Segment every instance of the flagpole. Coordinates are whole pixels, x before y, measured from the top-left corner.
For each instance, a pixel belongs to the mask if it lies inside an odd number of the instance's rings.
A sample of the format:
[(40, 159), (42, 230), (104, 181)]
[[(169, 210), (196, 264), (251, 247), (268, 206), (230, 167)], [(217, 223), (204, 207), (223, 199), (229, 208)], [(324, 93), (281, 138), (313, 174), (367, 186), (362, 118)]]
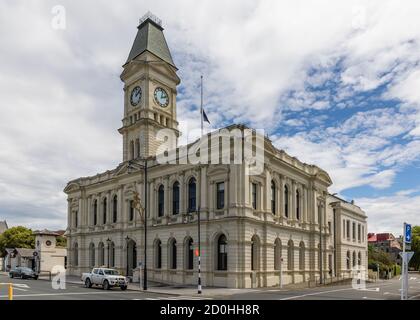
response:
[(203, 77), (201, 74), (201, 99), (200, 112), (201, 118), (200, 116), (201, 120), (201, 138), (203, 135)]

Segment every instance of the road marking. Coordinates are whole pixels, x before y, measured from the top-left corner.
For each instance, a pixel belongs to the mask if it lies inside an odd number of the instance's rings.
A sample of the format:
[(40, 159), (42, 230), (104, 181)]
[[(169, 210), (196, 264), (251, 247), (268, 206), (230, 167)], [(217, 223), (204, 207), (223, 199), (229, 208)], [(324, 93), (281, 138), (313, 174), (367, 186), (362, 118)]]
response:
[(408, 298), (410, 299), (408, 300), (411, 300), (415, 298), (420, 297), (420, 294), (416, 295)]
[[(32, 294), (20, 294), (14, 295), (14, 298), (24, 297), (28, 297), (55, 296), (75, 295), (87, 295), (114, 294), (121, 294), (121, 292), (68, 292), (64, 293), (52, 293)], [(126, 292), (123, 294), (139, 294), (139, 292)], [(0, 295), (0, 299), (2, 297), (8, 297), (8, 295)]]
[(380, 288), (378, 287), (376, 288), (370, 288), (356, 289), (357, 290), (364, 291), (368, 291), (379, 292), (380, 290)]
[(385, 300), (383, 299), (377, 298), (365, 297), (367, 296), (363, 297), (363, 299), (370, 300)]
[(410, 277), (409, 281), (410, 280), (416, 280), (418, 278), (416, 277)]
[[(29, 289), (30, 287), (26, 284), (16, 283), (12, 283), (13, 287), (27, 288)], [(11, 283), (0, 283), (0, 285), (8, 285)]]

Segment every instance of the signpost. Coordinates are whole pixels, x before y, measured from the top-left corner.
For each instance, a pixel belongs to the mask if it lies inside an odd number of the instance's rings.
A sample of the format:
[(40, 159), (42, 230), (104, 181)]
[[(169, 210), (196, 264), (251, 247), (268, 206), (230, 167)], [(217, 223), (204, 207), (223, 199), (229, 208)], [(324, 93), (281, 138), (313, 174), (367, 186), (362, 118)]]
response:
[(403, 252), (399, 253), (402, 258), (402, 265), (401, 288), (401, 300), (407, 300), (408, 298), (408, 264), (414, 253), (415, 252), (406, 252), (406, 245), (410, 245), (412, 237), (411, 232), (411, 225), (406, 223), (404, 223), (403, 234)]

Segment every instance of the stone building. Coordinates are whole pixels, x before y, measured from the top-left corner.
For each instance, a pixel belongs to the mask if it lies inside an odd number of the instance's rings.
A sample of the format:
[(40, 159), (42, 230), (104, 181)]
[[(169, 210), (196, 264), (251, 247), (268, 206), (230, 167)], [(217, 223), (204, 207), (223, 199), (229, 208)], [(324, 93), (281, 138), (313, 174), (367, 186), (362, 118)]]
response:
[[(64, 190), (68, 197), (68, 227), (66, 232), (69, 256), (68, 267), (71, 274), (78, 275), (96, 266), (105, 265), (119, 269), (123, 274), (132, 275), (140, 263), (144, 263), (144, 226), (142, 217), (136, 209), (136, 195), (139, 195), (143, 208), (146, 204), (148, 279), (167, 283), (192, 284), (197, 282), (197, 259), (195, 255), (198, 238), (198, 211), (201, 219), (201, 257), (203, 285), (242, 288), (278, 285), (281, 268), (284, 284), (293, 283), (340, 275), (349, 275), (353, 266), (367, 266), (366, 216), (360, 208), (329, 194), (328, 189), (332, 183), (328, 173), (316, 166), (304, 163), (273, 146), (267, 137), (255, 134), (252, 144), (256, 152), (262, 153), (264, 161), (258, 174), (249, 174), (250, 164), (231, 161), (194, 164), (180, 161), (185, 155), (175, 139), (179, 136), (176, 107), (177, 86), (180, 81), (160, 23), (154, 17), (146, 16), (138, 27), (138, 31), (121, 76), (124, 86), (124, 106), (121, 132), (123, 143), (122, 162), (114, 169), (89, 177), (80, 178), (69, 182)], [(218, 142), (227, 134), (229, 143), (243, 142), (247, 128), (241, 125), (233, 125), (215, 133), (207, 147), (200, 147), (200, 155), (219, 150)], [(178, 164), (160, 163), (157, 156), (165, 141), (173, 148)], [(235, 149), (218, 153), (217, 158), (235, 158)], [(158, 138), (163, 128), (166, 133), (173, 133), (175, 140)], [(357, 234), (356, 238), (344, 236), (343, 228)], [(263, 141), (257, 146), (258, 139)]]

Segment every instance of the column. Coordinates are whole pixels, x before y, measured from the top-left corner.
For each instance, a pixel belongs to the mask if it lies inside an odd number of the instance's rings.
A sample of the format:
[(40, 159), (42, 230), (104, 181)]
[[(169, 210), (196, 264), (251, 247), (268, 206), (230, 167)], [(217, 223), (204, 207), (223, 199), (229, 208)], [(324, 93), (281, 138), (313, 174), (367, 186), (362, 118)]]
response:
[(200, 204), (201, 210), (207, 210), (208, 203), (207, 190), (207, 168), (206, 166), (202, 166), (200, 171), (201, 175), (200, 184), (201, 191), (200, 192)]
[(279, 177), (280, 182), (279, 189), (280, 195), (279, 210), (279, 214), (281, 217), (285, 217), (286, 214), (284, 210), (285, 199), (284, 198), (284, 176), (280, 174)]

